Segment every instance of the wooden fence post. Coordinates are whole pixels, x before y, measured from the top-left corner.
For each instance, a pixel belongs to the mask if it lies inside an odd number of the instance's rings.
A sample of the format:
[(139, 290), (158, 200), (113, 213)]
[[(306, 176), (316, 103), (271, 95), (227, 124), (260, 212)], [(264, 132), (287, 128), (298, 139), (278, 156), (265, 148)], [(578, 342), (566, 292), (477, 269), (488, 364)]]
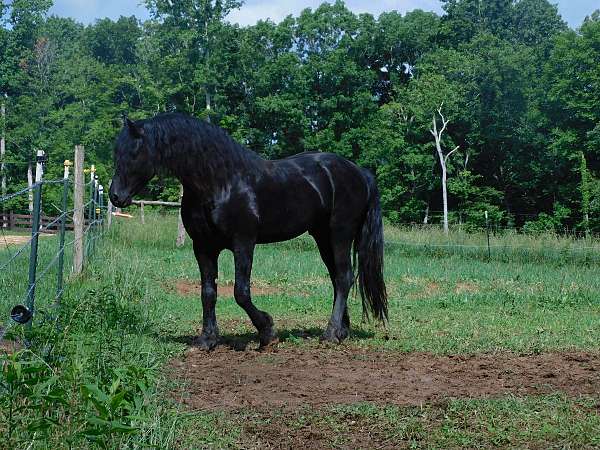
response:
[[(176, 242), (176, 246), (178, 247), (182, 247), (185, 243), (185, 237), (186, 233), (184, 228), (183, 223), (181, 212), (181, 208), (180, 206), (178, 217), (178, 233)], [(183, 185), (181, 185), (180, 190), (179, 203), (181, 204), (182, 203), (183, 191)]]
[(110, 229), (112, 223), (112, 219), (113, 207), (111, 200), (110, 202), (110, 197), (108, 197), (107, 214), (107, 229)]
[[(6, 150), (5, 144), (6, 124), (6, 111), (5, 104), (4, 101), (0, 107), (0, 113), (2, 124), (2, 132), (0, 136), (0, 162), (1, 184), (1, 192), (2, 196), (5, 196), (7, 191), (6, 178), (5, 156)], [(6, 209), (4, 203), (2, 207), (3, 220), (2, 227), (7, 228), (6, 219)]]
[(141, 223), (144, 224), (145, 224), (144, 206), (144, 202), (142, 201), (140, 204), (140, 213)]
[(74, 212), (73, 216), (74, 234), (74, 245), (73, 268), (73, 274), (78, 275), (83, 271), (84, 226), (84, 191), (85, 187), (84, 182), (84, 147), (78, 144), (75, 148), (74, 175)]

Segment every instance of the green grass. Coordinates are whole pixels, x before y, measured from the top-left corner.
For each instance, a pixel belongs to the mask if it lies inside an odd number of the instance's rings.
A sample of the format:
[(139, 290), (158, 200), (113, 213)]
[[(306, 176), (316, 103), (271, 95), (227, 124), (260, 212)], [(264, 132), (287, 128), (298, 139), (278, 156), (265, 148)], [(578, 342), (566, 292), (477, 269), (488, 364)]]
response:
[[(176, 280), (198, 281), (199, 275), (189, 240), (182, 249), (175, 248), (176, 217), (146, 214), (146, 225), (121, 219), (101, 243), (84, 276), (70, 283), (61, 312), (59, 330), (51, 324), (34, 325), (36, 347), (20, 356), (30, 361), (40, 357), (46, 360), (69, 408), (55, 404), (20, 386), (22, 398), (16, 398), (21, 413), (13, 422), (14, 430), (9, 441), (11, 448), (52, 448), (104, 446), (108, 448), (223, 448), (248, 447), (253, 440), (266, 439), (263, 428), (300, 429), (305, 422), (323, 432), (325, 446), (352, 445), (343, 439), (349, 428), (359, 426), (385, 444), (396, 440), (403, 446), (444, 448), (455, 447), (591, 447), (600, 445), (597, 399), (569, 398), (560, 395), (528, 398), (505, 397), (493, 400), (460, 400), (417, 408), (380, 407), (362, 404), (263, 417), (255, 411), (192, 413), (170, 400), (169, 394), (174, 382), (163, 375), (162, 365), (185, 350), (176, 338), (198, 333), (201, 311), (199, 298), (179, 295), (173, 287)], [(600, 279), (595, 261), (597, 241), (574, 241), (554, 236), (496, 236), (496, 243), (511, 251), (497, 251), (488, 262), (486, 249), (480, 250), (483, 237), (452, 234), (450, 238), (431, 232), (387, 228), (386, 276), (390, 298), (390, 323), (388, 329), (361, 323), (360, 301), (353, 297), (350, 302), (353, 332), (348, 345), (393, 351), (450, 354), (509, 351), (526, 354), (558, 350), (598, 350), (600, 343)], [(306, 235), (296, 240), (257, 248), (252, 278), (258, 286), (270, 286), (270, 294), (254, 298), (258, 307), (271, 313), (284, 340), (281, 346), (317, 347), (318, 337), (299, 338), (294, 329), (324, 329), (331, 309), (332, 290), (327, 273), (311, 240)], [(247, 317), (231, 298), (220, 298), (216, 309), (222, 334), (254, 333)], [(7, 311), (26, 290), (26, 255), (24, 265), (0, 276), (0, 311)], [(101, 409), (84, 387), (92, 384), (107, 394), (118, 379), (115, 396), (123, 390), (126, 402), (102, 416)], [(51, 426), (43, 432), (31, 427), (38, 415), (47, 401), (61, 426)], [(233, 259), (226, 251), (219, 260), (219, 284), (233, 281)], [(52, 300), (55, 275), (48, 275), (48, 281), (39, 291), (41, 309)], [(42, 261), (50, 261), (57, 245), (55, 237), (41, 240)], [(0, 437), (7, 434), (6, 396), (0, 412)], [(447, 241), (478, 247), (474, 254), (461, 247), (433, 247)], [(99, 422), (98, 418), (135, 428), (129, 433)], [(11, 330), (13, 338), (24, 332), (21, 328)], [(430, 246), (410, 245), (427, 240)], [(571, 257), (578, 250), (586, 255)], [(140, 389), (140, 380), (149, 385)]]
[[(570, 400), (559, 394), (534, 398), (519, 398), (509, 397), (491, 400), (453, 400), (438, 406), (426, 405), (422, 407), (379, 407), (366, 403), (333, 407), (318, 411), (306, 409), (286, 414), (273, 414), (273, 419), (258, 418), (248, 415), (245, 436), (247, 445), (268, 434), (286, 447), (292, 447), (302, 433), (311, 436), (318, 447), (357, 448), (495, 448), (592, 448), (600, 445), (600, 415), (589, 412), (600, 406), (597, 401), (588, 399)], [(266, 432), (265, 425), (276, 431)]]

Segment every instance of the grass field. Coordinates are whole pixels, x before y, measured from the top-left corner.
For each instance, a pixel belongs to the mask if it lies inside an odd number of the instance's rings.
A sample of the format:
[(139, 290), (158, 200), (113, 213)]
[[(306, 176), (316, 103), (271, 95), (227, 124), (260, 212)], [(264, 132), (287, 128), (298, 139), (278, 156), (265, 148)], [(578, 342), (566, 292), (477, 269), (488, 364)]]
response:
[[(5, 394), (0, 412), (0, 434), (6, 437), (4, 448), (79, 448), (98, 445), (107, 448), (296, 448), (442, 448), (473, 447), (590, 448), (600, 446), (600, 399), (595, 369), (600, 343), (600, 282), (596, 241), (572, 241), (551, 236), (530, 237), (512, 236), (495, 237), (492, 257), (488, 262), (484, 236), (459, 235), (461, 247), (450, 248), (444, 237), (423, 231), (387, 229), (386, 276), (390, 298), (390, 326), (361, 323), (360, 299), (351, 298), (352, 338), (338, 348), (320, 344), (318, 338), (329, 317), (332, 293), (328, 275), (309, 237), (257, 248), (253, 273), (255, 304), (272, 314), (281, 339), (277, 352), (258, 353), (255, 333), (245, 315), (230, 296), (233, 273), (232, 256), (225, 253), (220, 257), (218, 318), (225, 343), (210, 355), (188, 348), (199, 329), (201, 310), (197, 289), (198, 271), (189, 242), (181, 249), (175, 248), (176, 218), (147, 214), (145, 226), (133, 221), (119, 222), (100, 244), (95, 258), (82, 279), (71, 283), (61, 311), (61, 327), (39, 326), (37, 347), (19, 354), (25, 368), (44, 355), (41, 349), (52, 346), (46, 370), (56, 378), (42, 394), (35, 394), (32, 382), (5, 383), (14, 393), (12, 401)], [(404, 367), (414, 389), (427, 385), (431, 395), (395, 397), (395, 391), (386, 391), (382, 376), (397, 376), (387, 368)], [(294, 385), (277, 379), (304, 370), (315, 385), (297, 387), (307, 398), (296, 401)], [(343, 381), (347, 379), (367, 387), (347, 387), (343, 398), (322, 380)], [(504, 384), (486, 384), (485, 375), (501, 363)], [(16, 356), (2, 366), (5, 382), (15, 366)], [(46, 398), (58, 385), (62, 402)], [(569, 364), (580, 365), (576, 380), (569, 373)], [(4, 277), (2, 291), (18, 288)], [(522, 372), (510, 374), (513, 363), (522, 365)], [(226, 398), (233, 386), (240, 391), (236, 398)], [(8, 336), (17, 339), (22, 330), (13, 330)], [(50, 251), (54, 238), (43, 241)], [(246, 385), (250, 376), (257, 377), (252, 386)], [(12, 301), (4, 296), (3, 311)], [(377, 381), (368, 374), (381, 374)]]

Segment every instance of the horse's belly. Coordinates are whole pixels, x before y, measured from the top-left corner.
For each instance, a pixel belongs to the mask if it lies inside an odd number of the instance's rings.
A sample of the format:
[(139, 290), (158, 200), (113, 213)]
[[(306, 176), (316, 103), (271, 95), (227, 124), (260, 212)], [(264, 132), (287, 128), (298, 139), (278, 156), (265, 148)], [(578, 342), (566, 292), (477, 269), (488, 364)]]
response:
[(309, 201), (299, 202), (289, 201), (273, 202), (269, 207), (261, 207), (258, 228), (258, 243), (266, 243), (283, 241), (295, 238), (312, 229), (317, 221), (321, 212), (318, 206)]
[(268, 217), (261, 217), (258, 229), (258, 243), (265, 243), (278, 242), (292, 239), (301, 235), (312, 228), (312, 224), (315, 220), (311, 214), (304, 215), (298, 211), (288, 211), (277, 214), (279, 211), (270, 210), (267, 214)]

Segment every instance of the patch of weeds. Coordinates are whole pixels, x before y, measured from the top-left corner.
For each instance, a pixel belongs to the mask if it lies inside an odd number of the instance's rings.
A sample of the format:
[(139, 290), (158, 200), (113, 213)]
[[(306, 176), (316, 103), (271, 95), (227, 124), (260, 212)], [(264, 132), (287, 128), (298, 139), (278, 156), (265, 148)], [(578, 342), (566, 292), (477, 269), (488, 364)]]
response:
[(120, 331), (141, 333), (148, 329), (152, 324), (140, 320), (144, 315), (142, 309), (141, 299), (143, 295), (137, 288), (133, 287), (125, 292), (120, 292), (111, 285), (104, 285), (81, 292), (69, 294), (64, 299), (61, 310), (61, 316), (69, 318), (68, 326), (73, 328), (72, 332), (96, 333), (102, 330), (115, 329)]
[(78, 363), (51, 366), (32, 351), (25, 350), (0, 358), (2, 375), (0, 383), (0, 431), (6, 440), (3, 444), (8, 448), (17, 448), (27, 443), (30, 448), (57, 448), (65, 444), (73, 448), (82, 448), (92, 444), (101, 448), (126, 448), (130, 439), (140, 431), (140, 425), (147, 415), (154, 383), (154, 373), (144, 368), (132, 366), (112, 371), (109, 384), (95, 381), (87, 376)]

